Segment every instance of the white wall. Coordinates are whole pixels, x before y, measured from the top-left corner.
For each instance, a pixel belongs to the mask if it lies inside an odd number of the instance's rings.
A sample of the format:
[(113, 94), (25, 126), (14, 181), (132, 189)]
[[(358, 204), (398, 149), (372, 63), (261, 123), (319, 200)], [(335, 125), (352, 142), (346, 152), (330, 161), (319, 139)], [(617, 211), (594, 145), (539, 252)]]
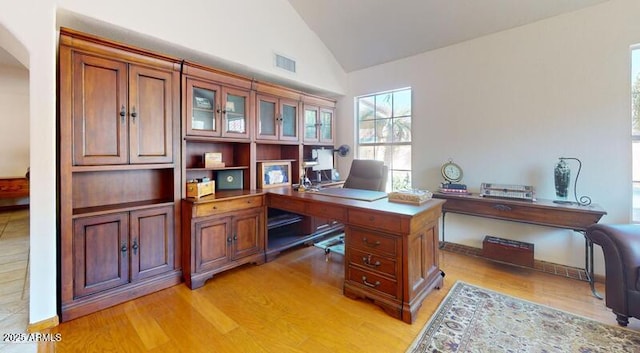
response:
[(0, 114), (0, 154), (0, 177), (20, 177), (24, 176), (29, 166), (29, 73), (27, 69), (23, 67), (11, 66), (0, 66), (0, 106), (3, 110)]
[[(162, 52), (189, 59), (193, 58), (204, 64), (217, 63), (236, 72), (280, 82), (307, 87), (322, 92), (343, 93), (345, 89), (346, 75), (333, 56), (315, 34), (306, 25), (287, 0), (235, 0), (183, 1), (179, 3), (169, 0), (154, 1), (152, 6), (145, 0), (118, 0), (110, 1), (58, 0), (61, 12), (60, 24), (77, 29), (148, 48), (161, 47), (157, 40), (169, 45)], [(297, 61), (297, 74), (292, 74), (274, 66), (274, 52)], [(79, 13), (94, 19), (89, 21), (79, 21), (72, 13)], [(107, 22), (108, 26), (99, 26), (95, 20)], [(140, 40), (136, 34), (147, 36)], [(116, 27), (126, 30), (117, 32)]]
[[(353, 96), (408, 86), (413, 87), (413, 148), (414, 186), (434, 190), (441, 181), (440, 165), (451, 158), (464, 168), (464, 182), (476, 193), (482, 182), (488, 182), (535, 185), (539, 199), (554, 199), (553, 168), (560, 156), (581, 158), (583, 167), (578, 184), (578, 193), (588, 195), (609, 213), (600, 221), (606, 223), (629, 222), (631, 205), (630, 84), (630, 45), (640, 42), (639, 2), (632, 0), (615, 0), (587, 9), (349, 74), (348, 92), (339, 104), (339, 141), (353, 145)], [(584, 241), (582, 236), (570, 231), (448, 214), (446, 228), (447, 240), (480, 248), (485, 234), (535, 243), (536, 259), (575, 266), (584, 266)], [(598, 249), (596, 273), (604, 274), (602, 259)]]
[[(57, 29), (60, 24), (67, 26), (75, 21), (74, 13), (83, 18), (77, 25), (99, 30), (94, 34), (104, 35), (113, 32), (113, 39), (127, 41), (128, 36), (145, 48), (163, 47), (196, 57), (229, 65), (260, 77), (264, 77), (323, 92), (341, 93), (345, 90), (346, 76), (331, 54), (305, 25), (286, 0), (267, 0), (210, 1), (184, 0), (178, 3), (165, 0), (153, 2), (138, 0), (115, 0), (108, 2), (92, 2), (72, 0), (27, 0), (20, 2), (0, 0), (0, 45), (29, 69), (30, 155), (31, 178), (30, 271), (30, 322), (35, 323), (54, 317), (56, 313), (56, 128), (56, 67)], [(284, 73), (273, 67), (273, 51), (295, 58), (298, 63), (298, 75)]]

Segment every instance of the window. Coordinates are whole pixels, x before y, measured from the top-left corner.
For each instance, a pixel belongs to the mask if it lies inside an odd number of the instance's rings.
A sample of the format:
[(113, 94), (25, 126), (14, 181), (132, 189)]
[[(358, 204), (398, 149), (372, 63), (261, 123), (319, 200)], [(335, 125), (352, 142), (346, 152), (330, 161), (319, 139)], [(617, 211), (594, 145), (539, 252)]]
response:
[(640, 222), (640, 47), (632, 48), (631, 55), (632, 61), (631, 70), (631, 91), (632, 95), (631, 99), (632, 107), (632, 127), (631, 131), (632, 141), (632, 179), (633, 191), (632, 208), (633, 206), (632, 219), (633, 222)]
[(411, 188), (411, 162), (412, 140), (411, 127), (412, 119), (411, 88), (397, 90), (356, 97), (357, 141), (357, 159), (372, 159), (384, 161), (389, 170), (387, 189), (392, 191)]

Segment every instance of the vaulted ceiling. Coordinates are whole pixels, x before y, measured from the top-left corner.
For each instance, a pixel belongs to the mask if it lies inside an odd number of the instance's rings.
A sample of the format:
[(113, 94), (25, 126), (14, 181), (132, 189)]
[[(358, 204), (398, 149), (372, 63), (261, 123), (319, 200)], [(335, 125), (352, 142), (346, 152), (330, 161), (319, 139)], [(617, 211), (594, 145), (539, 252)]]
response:
[(595, 5), (609, 0), (288, 0), (308, 25), (326, 45), (346, 72), (350, 72), (383, 63), (388, 62), (523, 25)]

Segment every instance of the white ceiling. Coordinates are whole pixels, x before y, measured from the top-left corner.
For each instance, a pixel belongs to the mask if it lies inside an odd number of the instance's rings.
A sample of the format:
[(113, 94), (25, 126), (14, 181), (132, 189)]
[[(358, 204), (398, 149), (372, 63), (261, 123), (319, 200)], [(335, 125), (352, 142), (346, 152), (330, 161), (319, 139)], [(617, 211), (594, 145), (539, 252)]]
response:
[(325, 44), (345, 70), (349, 72), (410, 56), (530, 23), (598, 4), (609, 0), (288, 0), (303, 19)]

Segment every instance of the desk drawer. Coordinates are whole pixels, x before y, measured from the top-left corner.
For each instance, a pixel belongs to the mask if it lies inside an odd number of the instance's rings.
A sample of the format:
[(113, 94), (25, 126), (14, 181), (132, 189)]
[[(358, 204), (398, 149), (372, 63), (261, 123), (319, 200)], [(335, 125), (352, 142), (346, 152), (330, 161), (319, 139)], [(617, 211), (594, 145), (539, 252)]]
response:
[(387, 214), (375, 213), (370, 211), (354, 210), (348, 210), (348, 222), (355, 225), (360, 225), (365, 227), (374, 228), (395, 232), (399, 232), (401, 227), (399, 223), (399, 217)]
[(276, 195), (269, 195), (268, 207), (270, 207), (288, 211), (296, 213), (302, 213), (305, 208), (305, 201), (295, 199), (291, 197), (283, 197)]
[(358, 249), (364, 252), (394, 258), (399, 254), (400, 238), (391, 235), (387, 235), (356, 227), (348, 226), (346, 231), (348, 233), (346, 246), (347, 246), (353, 249)]
[(394, 298), (399, 298), (401, 294), (399, 288), (398, 281), (381, 276), (369, 271), (363, 270), (354, 266), (348, 266), (347, 281), (357, 284), (366, 288), (369, 290), (376, 291), (392, 296)]
[(249, 197), (245, 197), (228, 200), (223, 200), (202, 204), (196, 206), (196, 217), (201, 217), (239, 210), (263, 206), (263, 196), (251, 196)]
[(361, 251), (356, 249), (350, 249), (348, 261), (349, 266), (358, 266), (377, 273), (397, 278), (397, 263), (395, 259), (384, 257), (368, 252)]
[(307, 213), (317, 217), (327, 218), (328, 219), (342, 221), (346, 220), (346, 209), (342, 207), (336, 205), (332, 205), (317, 203), (307, 203)]
[(539, 206), (535, 203), (518, 203), (507, 200), (503, 201), (499, 200), (487, 199), (480, 200), (468, 199), (459, 200), (455, 199), (448, 199), (443, 207), (446, 212), (451, 212), (491, 218), (530, 223), (555, 227), (582, 230), (594, 223), (597, 223), (602, 215), (597, 213), (581, 212), (577, 212), (573, 209), (560, 206)]

